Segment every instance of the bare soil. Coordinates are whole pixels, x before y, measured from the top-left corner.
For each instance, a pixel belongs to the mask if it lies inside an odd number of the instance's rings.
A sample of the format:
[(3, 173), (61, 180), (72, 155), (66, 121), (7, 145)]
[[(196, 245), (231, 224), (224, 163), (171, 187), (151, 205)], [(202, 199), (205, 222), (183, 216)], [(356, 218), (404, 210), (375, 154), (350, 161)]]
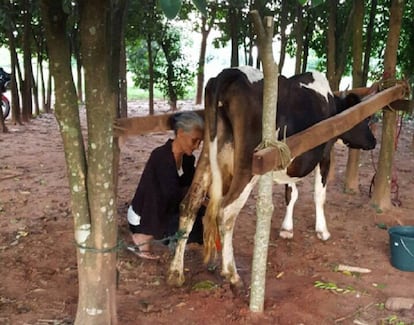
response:
[[(394, 169), (393, 188), (399, 191), (392, 196), (400, 201), (401, 206), (379, 213), (369, 205), (369, 193), (379, 151), (379, 146), (372, 152), (363, 152), (361, 156), (360, 179), (360, 194), (344, 194), (343, 187), (347, 150), (340, 144), (335, 145), (336, 159), (335, 175), (328, 188), (325, 210), (332, 238), (325, 243), (317, 239), (314, 232), (313, 178), (309, 177), (299, 184), (300, 195), (295, 211), (295, 237), (291, 240), (283, 240), (277, 236), (284, 212), (284, 186), (274, 186), (274, 207), (267, 269), (264, 313), (257, 314), (249, 312), (249, 295), (236, 295), (220, 276), (220, 267), (208, 269), (202, 262), (202, 248), (197, 245), (189, 245), (185, 257), (186, 283), (180, 288), (170, 288), (165, 280), (172, 253), (167, 247), (157, 244), (155, 248), (162, 256), (160, 261), (142, 260), (125, 249), (120, 250), (118, 261), (119, 279), (117, 296), (119, 324), (282, 324), (414, 324), (414, 310), (389, 311), (383, 306), (389, 297), (401, 297), (414, 298), (414, 272), (403, 272), (390, 265), (389, 235), (385, 228), (400, 224), (414, 225), (413, 121), (405, 121), (399, 137)], [(77, 269), (68, 186), (62, 141), (53, 115), (42, 115), (24, 125), (13, 125), (6, 120), (10, 133), (0, 135), (0, 325), (20, 325), (73, 324), (77, 305)], [(122, 147), (119, 175), (118, 212), (120, 239), (131, 244), (126, 221), (126, 211), (148, 156), (155, 147), (164, 143), (169, 133), (130, 137)], [(255, 225), (256, 192), (254, 192), (239, 216), (234, 235), (235, 256), (238, 268), (247, 288), (250, 284)], [(335, 267), (339, 264), (363, 267), (373, 271), (366, 274), (337, 272)], [(146, 104), (142, 102), (131, 103), (130, 116), (147, 114)], [(164, 113), (168, 109), (164, 102), (158, 102), (157, 113)], [(330, 285), (330, 289), (315, 287), (316, 280)], [(190, 108), (192, 103), (181, 103), (181, 108)], [(378, 127), (376, 137), (382, 136)]]

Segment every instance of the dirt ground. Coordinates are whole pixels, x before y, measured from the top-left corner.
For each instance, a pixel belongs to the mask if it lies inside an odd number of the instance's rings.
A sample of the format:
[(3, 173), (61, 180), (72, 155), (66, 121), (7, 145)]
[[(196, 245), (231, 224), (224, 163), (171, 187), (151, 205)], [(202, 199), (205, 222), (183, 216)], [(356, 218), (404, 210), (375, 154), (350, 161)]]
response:
[[(390, 266), (389, 233), (383, 228), (399, 224), (414, 225), (414, 180), (413, 121), (404, 121), (395, 158), (394, 183), (399, 188), (395, 196), (402, 206), (379, 214), (369, 204), (369, 191), (379, 151), (379, 146), (372, 152), (363, 152), (361, 156), (360, 179), (360, 193), (355, 195), (344, 193), (343, 188), (347, 151), (340, 143), (335, 146), (336, 158), (335, 177), (329, 185), (325, 210), (332, 238), (326, 242), (319, 241), (314, 234), (314, 214), (312, 176), (299, 184), (300, 195), (295, 211), (295, 237), (291, 240), (279, 239), (278, 232), (284, 212), (284, 186), (274, 186), (275, 209), (272, 224), (267, 271), (264, 314), (254, 314), (249, 311), (249, 297), (234, 294), (229, 285), (220, 278), (219, 268), (207, 268), (202, 262), (201, 246), (189, 244), (185, 257), (186, 282), (182, 288), (170, 288), (165, 281), (171, 254), (167, 247), (159, 245), (154, 248), (162, 255), (161, 261), (149, 261), (140, 259), (125, 249), (119, 252), (118, 316), (120, 325), (145, 324), (307, 324), (414, 324), (414, 309), (397, 311), (385, 309), (385, 301), (391, 297), (414, 298), (414, 272), (404, 272)], [(13, 125), (6, 120), (10, 133), (0, 135), (0, 325), (22, 325), (73, 324), (77, 303), (77, 269), (65, 163), (61, 138), (53, 115), (43, 115), (24, 125)], [(151, 149), (163, 143), (171, 134), (159, 133), (129, 138), (122, 148), (119, 176), (118, 212), (120, 238), (131, 244), (126, 221), (126, 210)], [(234, 236), (235, 255), (238, 268), (247, 288), (250, 284), (252, 255), (255, 229), (255, 208), (256, 196), (254, 191), (239, 217)], [(338, 263), (367, 268), (373, 272), (365, 274), (335, 271)], [(147, 114), (145, 102), (135, 102), (130, 105), (130, 116)], [(157, 114), (167, 111), (165, 103), (158, 102)], [(191, 104), (182, 102), (181, 107), (187, 109)], [(376, 133), (380, 141), (380, 127)], [(315, 286), (318, 280), (322, 287)]]

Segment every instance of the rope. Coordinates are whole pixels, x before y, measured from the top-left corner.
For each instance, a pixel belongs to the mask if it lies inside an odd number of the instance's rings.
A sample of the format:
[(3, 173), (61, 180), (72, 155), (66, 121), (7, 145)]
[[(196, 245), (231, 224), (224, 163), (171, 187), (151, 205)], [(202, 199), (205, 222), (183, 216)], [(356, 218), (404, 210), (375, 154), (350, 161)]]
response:
[(388, 78), (386, 79), (382, 79), (374, 84), (377, 84), (378, 86), (378, 91), (381, 91), (394, 86), (398, 84), (401, 85), (403, 85), (405, 89), (405, 95), (408, 96), (410, 92), (410, 88), (408, 83), (407, 80), (399, 80), (395, 78)]
[[(284, 134), (283, 139), (282, 141), (276, 140), (264, 140), (257, 146), (256, 150), (261, 150), (270, 147), (272, 147), (279, 151), (279, 155), (280, 160), (278, 166), (274, 166), (278, 169), (284, 169), (290, 164), (291, 160), (291, 153), (289, 148), (287, 144), (286, 143), (286, 126), (284, 129)], [(281, 129), (277, 129), (276, 132), (276, 139), (278, 138), (279, 130)]]
[(153, 239), (149, 241), (144, 242), (138, 245), (130, 245), (126, 244), (124, 240), (119, 240), (115, 246), (111, 248), (105, 248), (101, 249), (93, 247), (84, 246), (75, 241), (74, 243), (77, 248), (85, 250), (92, 253), (100, 254), (115, 253), (123, 249), (134, 252), (137, 248), (139, 251), (139, 247), (150, 243), (155, 244), (164, 244), (168, 242), (168, 247), (171, 251), (175, 250), (175, 247), (178, 240), (182, 239), (187, 238), (184, 234), (186, 232), (182, 230), (178, 230), (175, 234), (168, 236), (158, 240)]

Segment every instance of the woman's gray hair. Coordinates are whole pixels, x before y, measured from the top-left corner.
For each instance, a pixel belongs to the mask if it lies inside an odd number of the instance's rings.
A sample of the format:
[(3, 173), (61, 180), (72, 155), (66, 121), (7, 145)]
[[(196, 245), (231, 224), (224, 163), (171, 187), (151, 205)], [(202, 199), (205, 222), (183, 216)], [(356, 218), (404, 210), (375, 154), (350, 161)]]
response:
[(175, 134), (177, 134), (178, 129), (182, 129), (185, 132), (190, 132), (195, 128), (199, 128), (200, 130), (204, 130), (204, 121), (202, 117), (198, 114), (194, 112), (190, 111), (186, 111), (188, 112), (182, 112), (174, 114), (171, 119), (172, 129), (173, 129)]

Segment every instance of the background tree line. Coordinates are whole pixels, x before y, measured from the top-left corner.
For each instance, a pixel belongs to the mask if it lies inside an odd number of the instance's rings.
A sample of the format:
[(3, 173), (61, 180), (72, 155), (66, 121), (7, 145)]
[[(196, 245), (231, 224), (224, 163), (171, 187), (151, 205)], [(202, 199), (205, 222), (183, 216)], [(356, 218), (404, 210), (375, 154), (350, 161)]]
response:
[[(310, 3), (302, 5), (296, 0), (253, 1), (249, 0), (208, 1), (204, 16), (199, 12), (191, 1), (184, 1), (176, 21), (182, 20), (191, 22), (194, 32), (200, 34), (200, 44), (193, 44), (193, 50), (200, 52), (196, 70), (192, 69), (183, 50), (186, 35), (179, 27), (165, 17), (156, 0), (127, 1), (124, 12), (119, 12), (119, 16), (125, 26), (123, 35), (118, 35), (122, 42), (120, 48), (120, 77), (121, 95), (120, 100), (121, 116), (127, 116), (126, 79), (127, 70), (131, 73), (135, 86), (149, 91), (150, 114), (154, 114), (154, 88), (161, 90), (170, 103), (172, 110), (176, 109), (177, 100), (182, 99), (196, 80), (196, 104), (202, 103), (207, 46), (222, 47), (230, 45), (229, 60), (231, 66), (246, 65), (258, 65), (258, 59), (253, 55), (256, 41), (248, 15), (251, 10), (257, 9), (262, 15), (275, 16), (275, 33), (280, 44), (279, 70), (283, 70), (287, 54), (295, 59), (295, 73), (316, 69), (326, 72), (332, 88), (337, 91), (342, 77), (351, 73), (358, 86), (367, 85), (368, 79), (378, 80), (383, 72), (382, 59), (385, 49), (385, 39), (388, 29), (390, 0), (348, 1), (328, 0), (314, 6)], [(52, 80), (50, 74), (44, 73), (49, 63), (44, 30), (39, 8), (40, 0), (3, 0), (0, 5), (0, 44), (10, 50), (11, 71), (14, 77), (12, 91), (12, 118), (15, 123), (27, 122), (33, 115), (38, 115), (41, 111), (50, 112)], [(408, 1), (404, 9), (398, 53), (397, 77), (413, 79), (414, 60), (412, 56), (414, 33), (413, 15), (414, 5)], [(75, 1), (61, 1), (68, 16), (66, 34), (70, 41), (73, 64), (77, 82), (76, 88), (79, 101), (83, 102), (84, 97), (82, 61), (80, 53), (79, 26), (79, 4)], [(318, 58), (316, 65), (309, 65), (310, 55)], [(217, 30), (219, 36), (209, 40), (210, 31)], [(32, 58), (36, 58), (36, 65), (33, 70)]]
[[(196, 103), (201, 103), (207, 47), (230, 45), (230, 65), (259, 64), (255, 54), (256, 40), (248, 14), (254, 8), (262, 16), (274, 16), (275, 33), (282, 43), (278, 69), (282, 70), (287, 53), (295, 57), (295, 72), (308, 70), (311, 52), (319, 58), (318, 68), (326, 72), (332, 88), (336, 90), (343, 75), (351, 71), (354, 77), (354, 87), (365, 85), (368, 78), (377, 79), (379, 75), (413, 77), (413, 3), (394, 0), (383, 1), (327, 0), (316, 6), (299, 4), (297, 0), (257, 1), (232, 0), (226, 1), (183, 1), (177, 18), (189, 21), (200, 36), (198, 67), (191, 72), (185, 62), (180, 43), (182, 36), (173, 23), (164, 16), (158, 4), (165, 1), (145, 0), (20, 0), (1, 0), (0, 5), (0, 43), (10, 49), (11, 72), (13, 76), (12, 95), (12, 123), (29, 122), (33, 115), (51, 111), (51, 91), (54, 90), (54, 111), (62, 137), (66, 160), (78, 261), (79, 299), (75, 324), (116, 324), (116, 253), (120, 242), (117, 236), (117, 179), (119, 150), (113, 126), (117, 117), (127, 115), (126, 75), (128, 70), (134, 73), (134, 83), (149, 90), (150, 113), (154, 112), (154, 86), (164, 91), (174, 110), (177, 100), (184, 95), (187, 84), (196, 73), (197, 87)], [(398, 42), (398, 60), (389, 68), (383, 64), (391, 16), (396, 18), (402, 29), (390, 37)], [(81, 132), (79, 102), (84, 103), (87, 122), (86, 134)], [(212, 29), (219, 31), (219, 37), (209, 40)], [(44, 69), (47, 65), (50, 75), (45, 79)], [(37, 57), (37, 66), (32, 67), (33, 57)], [(197, 9), (201, 4), (203, 16)], [(90, 309), (100, 312), (91, 315)], [(170, 3), (181, 4), (178, 0)]]

